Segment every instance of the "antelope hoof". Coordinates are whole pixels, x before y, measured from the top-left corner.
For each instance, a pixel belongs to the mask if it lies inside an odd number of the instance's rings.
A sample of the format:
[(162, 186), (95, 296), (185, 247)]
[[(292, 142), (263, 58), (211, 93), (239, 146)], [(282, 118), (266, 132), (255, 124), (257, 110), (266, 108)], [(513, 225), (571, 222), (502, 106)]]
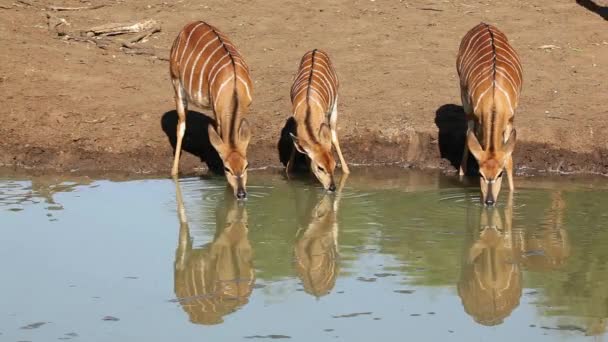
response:
[(344, 165), (343, 167), (342, 165), (342, 169), (343, 173), (348, 174), (350, 174), (350, 170), (348, 166)]

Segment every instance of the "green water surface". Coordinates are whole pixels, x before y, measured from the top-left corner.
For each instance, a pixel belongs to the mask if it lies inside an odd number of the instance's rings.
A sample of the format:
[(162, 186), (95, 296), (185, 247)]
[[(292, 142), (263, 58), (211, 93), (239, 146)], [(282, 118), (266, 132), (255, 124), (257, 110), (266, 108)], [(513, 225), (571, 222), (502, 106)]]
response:
[(543, 177), (517, 178), (515, 195), (501, 191), (498, 208), (481, 208), (476, 186), (461, 183), (457, 177), (425, 172), (360, 169), (345, 180), (337, 194), (326, 194), (317, 183), (304, 179), (288, 180), (279, 173), (251, 172), (248, 199), (243, 205), (234, 201), (222, 178), (186, 178), (177, 183), (169, 179), (109, 180), (80, 177), (0, 177), (0, 308), (0, 341), (225, 341), (283, 339), (295, 341), (439, 341), (552, 341), (599, 340), (605, 333), (608, 314), (608, 211), (608, 181), (601, 178)]

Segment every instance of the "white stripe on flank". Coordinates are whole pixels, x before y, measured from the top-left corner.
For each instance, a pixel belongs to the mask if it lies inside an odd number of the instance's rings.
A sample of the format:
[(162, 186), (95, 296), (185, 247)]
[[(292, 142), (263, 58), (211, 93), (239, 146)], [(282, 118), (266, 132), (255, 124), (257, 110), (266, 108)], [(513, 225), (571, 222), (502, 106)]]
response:
[(505, 91), (500, 85), (496, 84), (496, 88), (501, 92), (504, 94), (507, 99), (507, 100), (511, 114), (514, 114), (514, 112), (510, 97), (508, 93), (508, 92)]
[[(192, 64), (190, 72), (189, 84), (188, 87), (189, 92), (192, 93), (192, 79), (199, 59), (204, 52), (206, 48), (213, 40), (204, 45), (203, 47), (198, 53)], [(183, 73), (182, 78), (185, 82), (185, 73), (187, 68), (188, 62), (192, 56), (198, 46), (199, 42), (208, 34), (213, 31), (211, 31), (211, 30), (201, 36), (197, 42), (194, 49), (193, 49), (184, 66), (184, 70)]]
[(221, 97), (221, 93), (223, 89), (228, 83), (234, 79), (234, 75), (232, 75), (226, 79), (220, 86), (216, 94), (214, 101), (214, 111), (217, 106), (217, 102), (220, 97)]
[(252, 97), (250, 91), (248, 82), (244, 80), (244, 79), (237, 75), (237, 80), (241, 81), (245, 87), (246, 91), (246, 93), (250, 101), (252, 100)]
[[(217, 77), (220, 73), (222, 69), (223, 69), (229, 65), (231, 65), (231, 61), (228, 61), (225, 63), (220, 67), (217, 70), (213, 75), (212, 79), (210, 80), (209, 85), (209, 86), (211, 90), (213, 86)], [(221, 58), (223, 59), (225, 56)], [(226, 56), (228, 56), (227, 54)], [(211, 70), (213, 70), (212, 68)]]
[[(208, 75), (205, 74), (205, 70), (208, 63), (218, 50), (222, 48), (222, 47), (221, 43), (215, 50), (211, 52), (209, 56), (207, 56), (203, 65), (200, 72), (198, 88), (202, 95), (203, 88), (202, 86), (203, 84), (203, 78)], [(211, 98), (211, 95), (209, 94), (208, 98)], [(208, 85), (206, 89), (209, 89)]]
[(193, 33), (196, 29), (205, 24), (202, 22), (198, 24), (190, 31), (190, 32), (184, 46), (184, 50), (181, 55), (180, 58), (180, 66), (182, 65), (183, 57), (184, 59), (185, 52), (188, 46), (189, 42), (190, 39)]
[[(208, 46), (217, 40), (217, 36), (215, 38), (206, 43), (203, 47), (199, 52), (192, 65), (188, 89), (192, 92), (192, 81), (194, 74), (194, 72), (198, 64), (199, 60), (204, 53)], [(198, 91), (200, 95), (200, 98), (202, 98), (202, 90), (200, 84), (198, 90)], [(202, 70), (204, 69), (201, 69), (201, 76), (199, 77), (202, 77), (203, 72)], [(213, 32), (211, 29), (209, 32)]]
[(492, 87), (488, 87), (487, 89), (483, 91), (477, 99), (476, 103), (473, 110), (475, 114), (476, 112), (477, 114), (477, 109), (481, 101), (485, 95), (491, 88)]
[[(185, 63), (182, 67), (182, 81), (185, 82), (185, 75), (188, 68), (188, 64), (190, 60), (194, 54), (197, 50), (199, 44), (202, 40), (206, 34), (202, 34), (196, 42), (194, 46), (191, 50), (187, 58), (186, 59)], [(193, 66), (191, 74), (190, 75), (190, 81), (189, 85), (188, 90), (191, 94), (192, 89), (191, 88), (191, 79), (194, 68)]]

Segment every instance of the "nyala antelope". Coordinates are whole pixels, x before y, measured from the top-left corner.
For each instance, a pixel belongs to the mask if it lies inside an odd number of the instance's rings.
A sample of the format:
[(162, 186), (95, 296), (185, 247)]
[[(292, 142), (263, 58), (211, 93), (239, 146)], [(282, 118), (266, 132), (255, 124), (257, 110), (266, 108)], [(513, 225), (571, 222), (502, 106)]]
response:
[[(337, 115), (338, 81), (337, 76), (327, 53), (316, 49), (308, 52), (302, 57), (296, 78), (291, 88), (292, 114), (296, 124), (296, 134), (291, 134), (293, 141), (296, 150), (306, 155), (310, 161), (310, 168), (317, 178), (328, 191), (335, 191), (334, 173), (336, 164), (332, 151), (332, 144), (336, 148), (341, 164), (344, 173), (348, 174), (349, 170), (340, 148), (337, 133)], [(291, 171), (295, 157), (295, 149), (287, 165), (287, 172)]]
[[(522, 67), (518, 55), (510, 45), (505, 35), (493, 26), (481, 23), (469, 31), (461, 41), (457, 59), (457, 70), (460, 78), (461, 98), (468, 122), (467, 136), (459, 175), (465, 175), (469, 150), (472, 153), (479, 165), (480, 184), (482, 196), (480, 200), (487, 205), (492, 205), (496, 202), (501, 187), (503, 171), (506, 169), (510, 191), (514, 191), (512, 154), (516, 141), (516, 131), (513, 127), (514, 113), (518, 103), (522, 85)], [(481, 145), (478, 138), (482, 141)]]
[(242, 199), (246, 198), (246, 188), (248, 163), (246, 154), (251, 135), (249, 125), (245, 117), (252, 99), (252, 84), (248, 66), (232, 42), (222, 33), (212, 26), (202, 21), (198, 21), (186, 25), (179, 34), (173, 44), (170, 55), (170, 73), (175, 92), (175, 98), (178, 116), (177, 141), (172, 171), (173, 176), (178, 174), (179, 161), (183, 139), (186, 128), (186, 117), (188, 102), (212, 111), (214, 115), (215, 127), (209, 124), (208, 131), (210, 142), (222, 159), (227, 180), (237, 198)]

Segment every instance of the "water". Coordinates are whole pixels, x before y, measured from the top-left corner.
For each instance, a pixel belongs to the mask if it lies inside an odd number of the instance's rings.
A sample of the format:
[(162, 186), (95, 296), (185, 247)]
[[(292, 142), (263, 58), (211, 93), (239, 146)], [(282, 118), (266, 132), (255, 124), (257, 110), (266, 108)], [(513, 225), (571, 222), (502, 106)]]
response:
[(0, 269), (4, 272), (0, 285), (0, 341), (202, 341), (222, 341), (288, 339), (294, 341), (367, 341), (371, 339), (430, 341), (444, 340), (505, 341), (553, 341), (602, 340), (608, 318), (608, 234), (606, 204), (608, 182), (603, 179), (552, 178), (534, 177), (519, 179), (513, 199), (503, 189), (497, 209), (481, 209), (475, 186), (464, 187), (455, 177), (398, 170), (380, 171), (358, 170), (344, 182), (339, 194), (326, 196), (315, 182), (299, 179), (288, 181), (278, 174), (252, 173), (249, 199), (244, 206), (233, 201), (222, 179), (183, 178), (178, 186), (169, 179), (115, 180), (51, 177), (6, 177), (0, 179)]

